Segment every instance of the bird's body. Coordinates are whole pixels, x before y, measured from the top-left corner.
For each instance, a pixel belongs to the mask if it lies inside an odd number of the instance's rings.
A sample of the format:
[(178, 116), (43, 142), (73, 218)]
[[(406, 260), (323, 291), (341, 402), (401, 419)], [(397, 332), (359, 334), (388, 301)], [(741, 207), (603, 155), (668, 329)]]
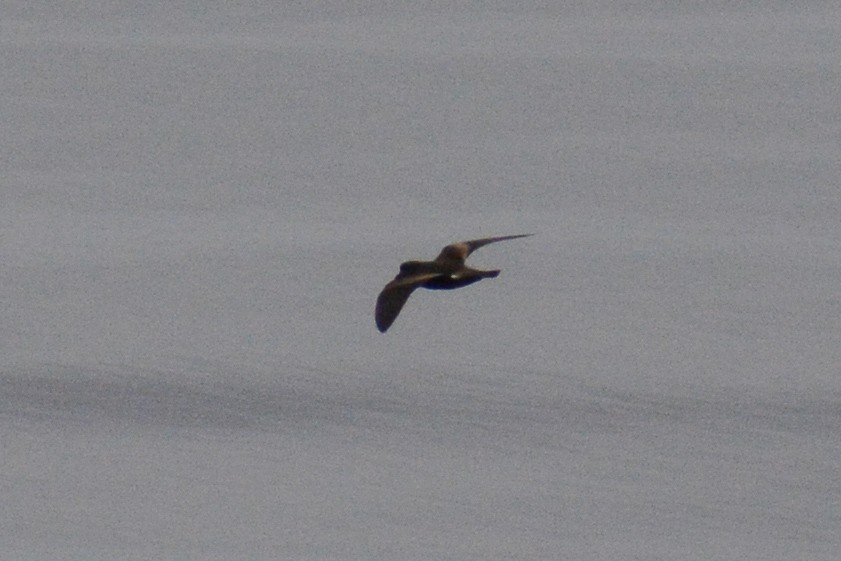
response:
[(384, 333), (392, 324), (410, 295), (418, 287), (435, 290), (449, 290), (469, 285), (486, 278), (495, 278), (500, 274), (500, 270), (491, 270), (487, 271), (470, 268), (465, 265), (465, 259), (475, 250), (490, 243), (529, 236), (533, 234), (523, 234), (479, 239), (457, 243), (446, 246), (434, 261), (408, 261), (401, 264), (399, 274), (387, 284), (378, 297), (375, 316), (377, 328)]

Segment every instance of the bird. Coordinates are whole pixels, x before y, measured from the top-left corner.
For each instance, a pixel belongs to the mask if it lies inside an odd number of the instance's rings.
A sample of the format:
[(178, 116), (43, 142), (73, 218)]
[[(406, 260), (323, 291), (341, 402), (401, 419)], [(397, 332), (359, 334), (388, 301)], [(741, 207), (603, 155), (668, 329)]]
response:
[(534, 234), (519, 234), (484, 238), (454, 243), (443, 248), (438, 256), (432, 261), (408, 261), (401, 264), (398, 275), (384, 287), (377, 299), (375, 313), (376, 326), (380, 332), (385, 333), (393, 323), (413, 291), (419, 287), (435, 290), (448, 290), (463, 287), (487, 278), (496, 278), (501, 270), (478, 270), (465, 265), (466, 258), (477, 249), (491, 243), (530, 236)]

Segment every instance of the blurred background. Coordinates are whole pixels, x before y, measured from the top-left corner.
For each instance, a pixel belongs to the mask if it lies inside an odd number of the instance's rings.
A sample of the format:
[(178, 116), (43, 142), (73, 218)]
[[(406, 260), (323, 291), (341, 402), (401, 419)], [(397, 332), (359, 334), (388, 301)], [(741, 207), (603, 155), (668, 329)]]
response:
[[(841, 14), (832, 3), (572, 3), (563, 4), (344, 2), (182, 2), (173, 3), (6, 3), (0, 28), (0, 196), (0, 474), (0, 555), (5, 559), (763, 559), (834, 559), (841, 544), (841, 380), (841, 287), (841, 110)], [(503, 269), (500, 277), (455, 292), (416, 291), (387, 335), (376, 331), (372, 313), (377, 294), (405, 259), (432, 259), (445, 244), (465, 239), (533, 232), (536, 236), (485, 247), (470, 257), (476, 267)]]

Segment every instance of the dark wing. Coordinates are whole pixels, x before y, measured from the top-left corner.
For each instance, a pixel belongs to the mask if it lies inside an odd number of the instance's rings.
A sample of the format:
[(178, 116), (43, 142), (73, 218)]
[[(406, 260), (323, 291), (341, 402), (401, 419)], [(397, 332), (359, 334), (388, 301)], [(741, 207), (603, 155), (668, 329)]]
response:
[(500, 241), (532, 236), (534, 234), (523, 234), (519, 235), (513, 235), (485, 238), (474, 240), (460, 242), (449, 245), (444, 248), (435, 260), (439, 262), (446, 261), (464, 261), (472, 252), (485, 245)]
[(426, 273), (422, 274), (400, 277), (400, 276), (386, 285), (377, 298), (375, 313), (375, 320), (378, 330), (384, 333), (392, 324), (413, 291), (425, 281), (441, 275), (435, 273)]

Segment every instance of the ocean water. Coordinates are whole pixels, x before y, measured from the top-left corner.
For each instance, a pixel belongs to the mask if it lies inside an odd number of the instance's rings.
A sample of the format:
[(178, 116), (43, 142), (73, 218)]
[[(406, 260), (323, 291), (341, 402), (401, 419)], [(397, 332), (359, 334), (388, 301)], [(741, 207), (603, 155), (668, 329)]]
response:
[[(351, 3), (264, 4), (49, 5), (18, 2), (4, 7), (0, 41), (1, 154), (0, 321), (0, 558), (12, 560), (119, 559), (835, 559), (841, 543), (841, 286), (841, 115), (836, 98), (841, 86), (841, 15), (830, 3), (665, 5), (661, 3), (544, 5)], [(444, 245), (462, 239), (535, 232), (536, 236), (485, 246), (469, 258), (476, 267), (502, 269), (501, 276), (453, 292), (417, 291), (386, 335), (375, 330), (375, 297), (405, 259), (432, 259)]]

